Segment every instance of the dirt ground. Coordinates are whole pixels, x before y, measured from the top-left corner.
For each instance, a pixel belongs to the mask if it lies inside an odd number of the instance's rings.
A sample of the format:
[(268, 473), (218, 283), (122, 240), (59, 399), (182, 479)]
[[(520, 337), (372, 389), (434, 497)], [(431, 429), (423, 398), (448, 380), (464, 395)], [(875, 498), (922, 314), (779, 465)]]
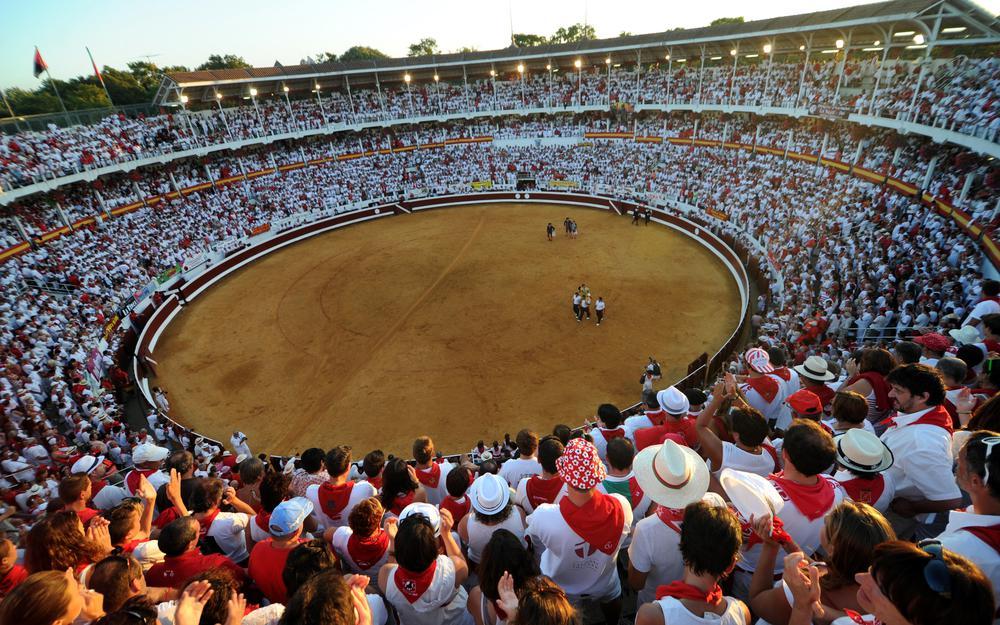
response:
[[(605, 401), (624, 407), (639, 399), (639, 377), (650, 354), (663, 364), (663, 382), (682, 378), (691, 359), (721, 346), (739, 320), (739, 293), (730, 274), (716, 257), (686, 236), (661, 226), (631, 226), (628, 218), (601, 211), (554, 205), (495, 204), (433, 210), (355, 225), (306, 240), (268, 256), (216, 284), (176, 316), (157, 346), (158, 384), (169, 390), (173, 419), (224, 442), (236, 428), (246, 433), (253, 451), (288, 454), (313, 446), (353, 445), (357, 457), (376, 447), (408, 458), (414, 436), (429, 434), (444, 453), (466, 452), (480, 439), (491, 441), (526, 426), (547, 434), (556, 423), (578, 425)], [(605, 323), (577, 322), (571, 312), (571, 293), (583, 282), (607, 302)], [(579, 223), (579, 239), (571, 240), (563, 234), (562, 221), (568, 215)], [(557, 240), (548, 243), (544, 232), (547, 221), (557, 226)]]

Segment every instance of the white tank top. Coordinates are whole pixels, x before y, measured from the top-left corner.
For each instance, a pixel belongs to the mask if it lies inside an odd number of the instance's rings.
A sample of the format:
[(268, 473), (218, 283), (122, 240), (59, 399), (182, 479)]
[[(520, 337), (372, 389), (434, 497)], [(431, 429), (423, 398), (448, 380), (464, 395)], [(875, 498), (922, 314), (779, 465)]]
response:
[(685, 607), (680, 600), (673, 597), (665, 597), (655, 602), (660, 606), (663, 616), (665, 625), (747, 625), (745, 608), (743, 602), (730, 597), (723, 597), (727, 604), (725, 612), (721, 615), (710, 612), (701, 617), (696, 616)]
[(476, 519), (474, 511), (470, 511), (467, 525), (468, 541), (468, 558), (476, 563), (480, 561), (482, 552), (496, 530), (501, 529), (506, 529), (515, 535), (526, 548), (527, 543), (524, 537), (525, 527), (520, 515), (515, 507), (508, 518), (496, 525), (484, 525)]

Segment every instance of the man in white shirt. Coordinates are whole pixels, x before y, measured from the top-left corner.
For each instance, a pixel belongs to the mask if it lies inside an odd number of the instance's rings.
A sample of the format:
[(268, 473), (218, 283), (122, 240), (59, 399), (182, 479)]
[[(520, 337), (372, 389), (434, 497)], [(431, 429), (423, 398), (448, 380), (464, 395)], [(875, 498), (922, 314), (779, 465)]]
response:
[(982, 297), (963, 322), (961, 326), (974, 326), (980, 333), (980, 337), (983, 337), (983, 330), (981, 321), (983, 316), (990, 314), (1000, 313), (1000, 282), (993, 280), (985, 280), (982, 284)]
[(749, 405), (757, 410), (763, 415), (769, 426), (774, 427), (781, 418), (784, 407), (785, 393), (785, 387), (778, 378), (770, 375), (774, 370), (767, 352), (761, 348), (756, 347), (748, 349), (744, 356), (744, 360), (749, 370), (749, 374), (739, 388)]
[(247, 442), (247, 436), (243, 433), (239, 431), (234, 431), (230, 441), (235, 453), (239, 456), (243, 455), (247, 457), (253, 456)]
[(361, 501), (377, 495), (377, 490), (370, 482), (364, 481), (355, 482), (348, 479), (352, 464), (352, 452), (350, 447), (338, 446), (328, 451), (324, 460), (329, 479), (321, 484), (311, 484), (305, 488), (305, 497), (313, 503), (313, 513), (317, 519), (321, 529), (333, 529), (348, 525), (348, 519), (351, 512)]
[(896, 497), (886, 515), (901, 539), (909, 539), (914, 533), (919, 540), (940, 533), (944, 521), (938, 513), (945, 513), (961, 504), (961, 494), (952, 475), (951, 419), (943, 405), (945, 398), (945, 388), (940, 375), (935, 369), (923, 364), (912, 364), (898, 367), (890, 372), (886, 379), (890, 386), (889, 396), (898, 412), (880, 438), (892, 452), (896, 462), (886, 473), (896, 486)]
[(559, 474), (568, 486), (567, 495), (557, 504), (541, 504), (529, 517), (526, 532), (534, 543), (546, 548), (541, 559), (541, 571), (566, 591), (571, 601), (578, 603), (584, 597), (599, 601), (606, 623), (618, 623), (621, 615), (621, 587), (616, 568), (619, 548), (632, 523), (632, 510), (628, 502), (619, 495), (605, 495), (596, 489), (607, 474), (594, 445), (583, 439), (572, 439), (558, 462)]
[(430, 437), (424, 436), (416, 438), (412, 447), (413, 456), (416, 461), (416, 477), (423, 487), (427, 496), (427, 502), (435, 506), (440, 505), (447, 495), (446, 480), (447, 475), (456, 465), (446, 461), (438, 462), (436, 456), (434, 443)]
[(938, 539), (944, 547), (972, 560), (992, 582), (995, 598), (1000, 600), (1000, 434), (988, 431), (982, 431), (972, 434), (960, 450), (958, 457), (956, 483), (971, 497), (972, 505), (964, 510), (954, 510), (950, 512), (948, 525)]
[(541, 473), (542, 468), (536, 456), (539, 441), (538, 435), (527, 429), (523, 429), (516, 434), (516, 441), (519, 457), (508, 460), (501, 467), (500, 474), (508, 483), (510, 487), (516, 488), (521, 480)]

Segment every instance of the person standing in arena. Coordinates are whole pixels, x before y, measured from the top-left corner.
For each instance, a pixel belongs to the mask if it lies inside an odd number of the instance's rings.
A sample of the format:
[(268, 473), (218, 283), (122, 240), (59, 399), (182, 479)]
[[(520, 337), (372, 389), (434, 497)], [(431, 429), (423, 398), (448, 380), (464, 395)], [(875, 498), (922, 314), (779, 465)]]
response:
[(547, 238), (549, 241), (553, 241), (555, 237), (556, 230), (553, 224), (549, 222), (546, 228)]
[(574, 292), (572, 299), (572, 305), (573, 315), (579, 322), (580, 310), (580, 305), (582, 301), (582, 296), (579, 289)]
[(567, 235), (570, 234), (571, 230), (571, 221), (569, 217), (566, 217), (563, 223), (565, 232)]
[(596, 326), (600, 326), (602, 322), (606, 305), (602, 297), (599, 296), (595, 305), (595, 310), (597, 318)]
[(589, 294), (590, 293), (584, 293), (581, 301), (578, 313), (577, 320), (578, 322), (582, 321), (584, 315), (586, 315), (587, 320), (591, 320), (590, 309), (591, 300)]

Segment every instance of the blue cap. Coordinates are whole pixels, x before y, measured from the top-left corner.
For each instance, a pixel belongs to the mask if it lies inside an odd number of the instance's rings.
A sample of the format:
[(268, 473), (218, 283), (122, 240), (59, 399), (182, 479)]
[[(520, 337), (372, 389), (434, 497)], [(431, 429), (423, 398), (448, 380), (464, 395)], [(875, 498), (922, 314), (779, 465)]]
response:
[(269, 519), (269, 531), (273, 537), (282, 537), (290, 535), (300, 528), (308, 515), (312, 513), (314, 507), (311, 501), (303, 497), (297, 497), (283, 501), (276, 506)]

